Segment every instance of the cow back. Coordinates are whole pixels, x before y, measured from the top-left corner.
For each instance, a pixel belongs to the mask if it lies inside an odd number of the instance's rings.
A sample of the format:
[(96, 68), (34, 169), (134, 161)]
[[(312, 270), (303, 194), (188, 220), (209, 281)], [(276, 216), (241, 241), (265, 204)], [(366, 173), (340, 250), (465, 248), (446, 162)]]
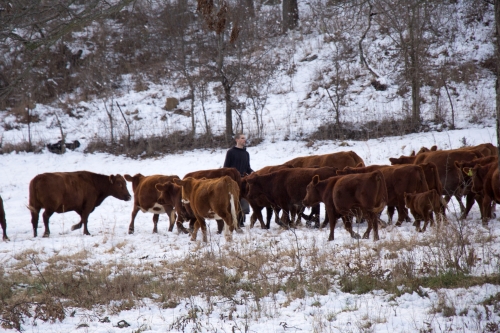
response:
[(347, 166), (355, 167), (357, 165), (361, 163), (364, 167), (364, 161), (356, 153), (352, 151), (346, 152), (340, 152), (328, 154), (321, 155), (317, 155), (298, 157), (289, 161), (283, 164), (291, 165), (295, 167), (334, 167), (340, 170)]

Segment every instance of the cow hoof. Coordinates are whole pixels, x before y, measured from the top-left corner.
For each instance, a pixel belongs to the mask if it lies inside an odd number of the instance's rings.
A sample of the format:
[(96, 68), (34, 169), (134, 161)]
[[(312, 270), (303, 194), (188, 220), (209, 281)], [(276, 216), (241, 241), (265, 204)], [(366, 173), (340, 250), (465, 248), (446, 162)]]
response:
[(77, 225), (73, 225), (71, 228), (71, 231), (73, 231), (81, 228), (81, 224), (75, 224)]
[(48, 233), (44, 233), (42, 237), (44, 238), (48, 238), (50, 234)]
[(384, 221), (380, 220), (379, 219), (379, 224), (381, 228), (386, 228), (388, 224)]
[(130, 230), (129, 228), (128, 233), (129, 234), (133, 234), (134, 232), (134, 230)]
[(397, 222), (395, 225), (398, 227), (399, 227), (403, 224), (401, 222)]
[(361, 236), (357, 233), (353, 232), (351, 235), (352, 238), (355, 239), (361, 239)]
[(362, 238), (365, 239), (369, 239), (369, 234), (364, 234)]
[(6, 241), (10, 241), (10, 239), (9, 238), (5, 236), (4, 238), (3, 236), (3, 240)]
[(235, 233), (243, 234), (244, 232), (242, 229), (238, 228), (234, 230), (237, 232)]

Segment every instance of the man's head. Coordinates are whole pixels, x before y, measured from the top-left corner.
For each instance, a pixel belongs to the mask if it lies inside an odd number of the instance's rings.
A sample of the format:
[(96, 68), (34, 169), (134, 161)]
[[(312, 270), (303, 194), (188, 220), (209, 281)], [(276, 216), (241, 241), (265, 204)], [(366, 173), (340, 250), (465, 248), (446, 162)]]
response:
[(246, 145), (246, 136), (242, 133), (237, 133), (234, 138), (235, 138), (236, 146), (238, 148), (244, 148)]

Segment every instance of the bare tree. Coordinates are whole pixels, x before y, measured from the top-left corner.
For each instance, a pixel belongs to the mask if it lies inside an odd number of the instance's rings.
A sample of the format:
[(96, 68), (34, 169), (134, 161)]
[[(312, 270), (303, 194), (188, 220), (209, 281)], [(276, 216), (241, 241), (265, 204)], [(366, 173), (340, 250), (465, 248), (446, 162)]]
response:
[(290, 30), (295, 29), (298, 25), (299, 20), (298, 1), (296, 0), (283, 0), (282, 7), (282, 29), (284, 33)]
[[(0, 100), (5, 100), (13, 93), (22, 89), (25, 93), (29, 89), (39, 89), (40, 81), (47, 82), (48, 78), (41, 80), (39, 75), (35, 75), (34, 69), (44, 63), (47, 59), (52, 47), (70, 33), (86, 26), (92, 22), (120, 11), (135, 0), (119, 0), (111, 4), (107, 1), (103, 0), (78, 1), (74, 0), (62, 2), (57, 0), (35, 1), (20, 0), (8, 2), (8, 11), (2, 12), (0, 28), (0, 51), (13, 61), (10, 66), (0, 63), (0, 68), (6, 68), (4, 75), (10, 77), (8, 84), (0, 86)], [(72, 55), (68, 55), (70, 61)]]
[[(499, 62), (500, 56), (500, 0), (495, 0), (494, 3), (495, 18), (496, 36), (496, 86), (495, 84), (496, 92), (496, 119), (497, 141), (497, 149), (500, 149), (500, 60)], [(500, 170), (500, 158), (497, 165)]]

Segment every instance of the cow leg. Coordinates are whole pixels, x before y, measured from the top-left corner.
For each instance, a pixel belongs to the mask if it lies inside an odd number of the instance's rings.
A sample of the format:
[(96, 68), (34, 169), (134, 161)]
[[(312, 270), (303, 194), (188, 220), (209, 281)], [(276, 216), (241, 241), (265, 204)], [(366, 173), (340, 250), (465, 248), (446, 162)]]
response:
[(487, 224), (488, 222), (491, 218), (491, 212), (492, 200), (490, 196), (486, 194), (484, 194), (483, 201), (483, 205), (482, 203), (483, 209), (483, 213), (484, 211), (482, 222), (483, 220), (483, 224)]
[(352, 216), (342, 216), (342, 218), (344, 225), (345, 230), (348, 231), (352, 238), (356, 239), (360, 239), (361, 237), (357, 232), (353, 231), (352, 224), (353, 226), (353, 220)]
[(337, 220), (335, 212), (335, 209), (332, 202), (332, 204), (326, 204), (325, 202), (325, 206), (326, 214), (328, 218), (330, 226), (330, 232), (329, 236), (328, 241), (333, 241), (334, 239), (334, 231)]
[[(375, 215), (375, 219), (371, 220), (370, 215), (366, 214), (367, 215), (359, 215), (357, 216), (357, 220), (363, 217), (367, 220), (367, 229), (363, 235), (362, 238), (364, 239), (368, 239), (372, 229), (376, 229), (374, 228), (376, 227), (378, 231), (378, 222), (376, 218), (376, 213)], [(375, 223), (376, 225), (376, 226), (374, 225)]]
[(31, 214), (31, 221), (33, 229), (33, 233), (34, 237), (37, 237), (37, 232), (39, 216), (40, 209), (36, 209), (34, 207), (32, 211), (30, 208)]
[(169, 219), (169, 226), (168, 231), (171, 232), (172, 232), (176, 221), (176, 216), (174, 208), (170, 206), (166, 207), (164, 207), (165, 209), (165, 211)]
[(415, 216), (414, 214), (415, 222), (414, 221), (413, 226), (415, 226), (417, 232), (422, 232), (422, 228), (421, 230), (420, 226), (422, 219), (420, 216)]
[(218, 219), (216, 220), (218, 228), (217, 230), (217, 234), (222, 234), (224, 227), (224, 220), (220, 219)]
[(393, 206), (387, 206), (387, 209), (388, 223), (386, 224), (391, 225), (392, 225), (393, 218), (395, 210), (395, 207)]
[(187, 234), (190, 232), (184, 227), (182, 222), (183, 222), (180, 217), (181, 216), (178, 216), (175, 223), (177, 227), (178, 233), (182, 233)]
[(0, 224), (2, 229), (3, 235), (3, 239), (4, 241), (8, 241), (10, 239), (7, 236), (6, 231), (7, 225), (6, 227), (6, 222), (4, 221), (0, 221)]
[[(371, 229), (372, 227), (373, 229), (374, 235), (373, 239), (374, 241), (378, 241), (379, 240), (378, 227), (378, 223), (377, 214), (373, 212), (368, 212), (367, 215), (368, 224), (369, 224), (368, 228)], [(368, 234), (367, 236), (369, 236), (369, 231)], [(371, 228), (370, 228), (370, 224), (371, 224)]]
[[(329, 218), (328, 214), (325, 214), (325, 219), (322, 224), (321, 227), (321, 228), (325, 228), (329, 223)], [(319, 216), (318, 217), (319, 219)]]
[(157, 227), (159, 219), (159, 214), (153, 214), (153, 222), (154, 226), (153, 229), (153, 233), (158, 233)]
[(128, 230), (128, 234), (133, 234), (134, 232), (134, 224), (137, 213), (138, 215), (139, 207), (136, 205), (134, 205), (134, 208), (132, 212), (131, 218), (131, 222), (130, 222)]
[(260, 222), (262, 230), (263, 229), (267, 228), (263, 220), (262, 211), (262, 207), (258, 207), (255, 205), (251, 204), (252, 212), (252, 214), (250, 218), (250, 228), (253, 228), (257, 220)]
[[(197, 233), (200, 228), (202, 229), (203, 237), (203, 241), (207, 242), (206, 238), (206, 224), (204, 218), (200, 217), (197, 217), (193, 227), (193, 233), (192, 231), (191, 241), (196, 241), (197, 235)], [(205, 228), (204, 227), (205, 230), (203, 230), (202, 224), (204, 224)]]
[(318, 204), (311, 208), (311, 212), (310, 217), (311, 215), (311, 220), (314, 224), (312, 226), (319, 229), (320, 227), (320, 205)]
[(53, 214), (55, 212), (49, 211), (48, 212), (46, 208), (42, 216), (43, 218), (45, 230), (43, 236), (44, 238), (49, 237), (50, 233), (49, 224), (49, 219)]
[(266, 229), (270, 229), (270, 223), (272, 218), (273, 210), (271, 206), (266, 206)]
[(466, 196), (466, 205), (463, 211), (462, 212), (461, 219), (463, 219), (467, 218), (467, 216), (474, 204), (476, 194), (472, 192), (469, 192)]

